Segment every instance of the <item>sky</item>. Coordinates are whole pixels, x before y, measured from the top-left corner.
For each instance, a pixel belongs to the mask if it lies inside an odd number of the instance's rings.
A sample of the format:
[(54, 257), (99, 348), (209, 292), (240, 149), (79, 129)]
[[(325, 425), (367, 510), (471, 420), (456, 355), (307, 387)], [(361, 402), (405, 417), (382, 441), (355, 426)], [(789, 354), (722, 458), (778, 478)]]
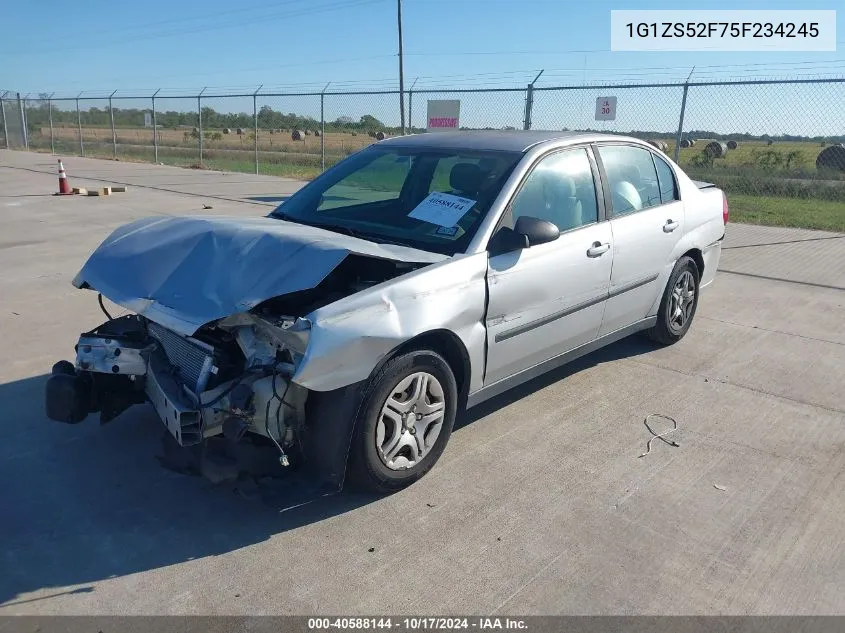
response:
[[(3, 10), (4, 30), (0, 46), (0, 90), (72, 96), (148, 95), (161, 88), (161, 95), (194, 94), (206, 87), (206, 94), (250, 93), (263, 86), (262, 91), (320, 92), (327, 84), (331, 90), (395, 89), (398, 85), (396, 0), (205, 0), (201, 3), (158, 0), (123, 2), (112, 0), (42, 0), (38, 3), (6, 2)], [(836, 53), (610, 52), (610, 9), (735, 9), (737, 2), (566, 0), (402, 0), (406, 89), (523, 87), (544, 69), (537, 87), (602, 82), (662, 82), (684, 80), (695, 66), (693, 80), (747, 77), (845, 76), (845, 7), (838, 1), (745, 0), (742, 9), (838, 9)], [(497, 121), (521, 120), (524, 94), (502, 95)], [(360, 98), (348, 97), (349, 103), (332, 103), (338, 114), (357, 114)], [(845, 100), (845, 85), (813, 96), (819, 100), (838, 99), (839, 109)], [(636, 96), (638, 104), (662, 102), (667, 95), (657, 92)], [(797, 102), (774, 91), (768, 99), (781, 102), (784, 109), (794, 109)], [(296, 97), (271, 106), (277, 109), (299, 111)], [(560, 109), (581, 109), (581, 105), (557, 95)], [(540, 103), (544, 97), (553, 111), (553, 96), (537, 94)], [(315, 103), (309, 98), (300, 106), (312, 111)], [(761, 96), (748, 94), (749, 107)], [(655, 116), (670, 118), (671, 108)], [(734, 97), (714, 92), (712, 99)], [(472, 99), (467, 99), (467, 112), (472, 116)], [(386, 99), (380, 107), (393, 111)]]

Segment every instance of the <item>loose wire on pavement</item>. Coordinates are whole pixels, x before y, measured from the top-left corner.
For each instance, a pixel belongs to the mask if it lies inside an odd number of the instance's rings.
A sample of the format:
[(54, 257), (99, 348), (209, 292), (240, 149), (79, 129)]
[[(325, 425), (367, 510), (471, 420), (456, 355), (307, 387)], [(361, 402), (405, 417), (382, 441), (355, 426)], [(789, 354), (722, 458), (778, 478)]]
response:
[[(664, 436), (674, 432), (678, 429), (677, 421), (672, 417), (661, 414), (651, 413), (644, 420), (644, 424), (653, 437), (648, 440), (646, 452), (638, 456), (640, 458), (644, 457), (650, 453), (652, 443), (656, 438), (671, 446), (678, 447), (681, 446), (673, 440), (667, 440)], [(660, 434), (656, 434), (653, 429), (649, 426), (649, 418), (661, 418), (672, 422), (674, 427)]]

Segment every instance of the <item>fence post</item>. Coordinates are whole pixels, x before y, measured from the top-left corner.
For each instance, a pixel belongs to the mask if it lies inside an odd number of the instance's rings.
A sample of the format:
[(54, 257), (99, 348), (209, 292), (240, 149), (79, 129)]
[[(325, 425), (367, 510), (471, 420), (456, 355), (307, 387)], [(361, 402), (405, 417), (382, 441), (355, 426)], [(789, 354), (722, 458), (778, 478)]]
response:
[(263, 86), (262, 83), (253, 94), (254, 125), (254, 152), (255, 174), (259, 175), (258, 140), (258, 123), (257, 100), (257, 95)]
[(28, 110), (27, 106), (29, 97), (29, 92), (23, 99), (22, 106), (23, 104), (23, 114), (22, 121), (24, 136), (25, 145), (25, 149), (29, 150), (28, 141)]
[(76, 104), (78, 124), (78, 133), (80, 149), (80, 155), (84, 157), (84, 147), (82, 134), (81, 119), (81, 114), (80, 109), (79, 98), (82, 93), (80, 93), (76, 99)]
[(324, 99), (325, 93), (331, 83), (329, 81), (326, 85), (320, 95), (320, 111), (321, 129), (320, 142), (321, 164), (321, 171), (325, 171), (325, 127), (324, 104)]
[(6, 149), (10, 148), (9, 147), (8, 134), (8, 130), (6, 118), (5, 111), (4, 99), (7, 93), (7, 92), (2, 93), (4, 94), (0, 94), (0, 116), (2, 116), (4, 136), (4, 144)]
[(114, 118), (113, 109), (113, 101), (112, 103), (113, 95), (118, 91), (116, 90), (111, 93), (109, 99), (109, 103), (110, 119), (113, 141), (113, 155), (114, 159), (117, 159), (117, 154), (116, 135)]
[(523, 125), (523, 130), (530, 130), (531, 124), (531, 113), (533, 102), (533, 85), (529, 83), (527, 87), (525, 102), (524, 118)]
[(419, 78), (417, 77), (412, 84), (408, 92), (408, 125), (409, 131), (412, 135), (414, 133), (413, 128), (412, 108), (413, 98), (413, 89), (417, 82)]
[(198, 111), (198, 138), (199, 160), (199, 164), (202, 168), (203, 156), (203, 130), (202, 125), (201, 102), (201, 97), (207, 87), (204, 87), (197, 97)]
[(676, 136), (676, 141), (673, 158), (676, 164), (679, 162), (679, 152), (682, 139), (684, 118), (690, 79), (695, 69), (694, 65), (684, 85), (681, 107), (680, 111), (678, 128)]
[(21, 123), (21, 139), (25, 149), (28, 149), (28, 143), (26, 125), (26, 119), (24, 107), (23, 103), (21, 99), (20, 93), (16, 93), (17, 97), (19, 112)]
[(158, 143), (157, 124), (156, 115), (155, 98), (158, 93), (161, 89), (157, 89), (151, 98), (152, 104), (152, 115), (154, 150), (154, 162), (158, 165)]
[(674, 152), (674, 160), (677, 165), (679, 158), (679, 152), (682, 139), (684, 118), (689, 85), (688, 83), (684, 85), (679, 121), (676, 137), (676, 142)]
[(524, 121), (524, 130), (531, 130), (532, 119), (533, 101), (534, 85), (543, 73), (545, 70), (541, 70), (531, 83), (528, 84), (527, 88)]
[(55, 150), (54, 129), (53, 125), (52, 104), (52, 98), (55, 92), (48, 97), (48, 107), (49, 117), (50, 133), (51, 149), (51, 153), (55, 155)]

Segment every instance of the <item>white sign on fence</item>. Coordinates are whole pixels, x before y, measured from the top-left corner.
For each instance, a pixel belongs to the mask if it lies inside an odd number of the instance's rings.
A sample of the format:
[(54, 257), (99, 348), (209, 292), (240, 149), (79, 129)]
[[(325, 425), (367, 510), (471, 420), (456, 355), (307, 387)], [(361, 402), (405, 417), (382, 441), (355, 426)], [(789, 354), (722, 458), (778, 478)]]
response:
[(598, 97), (596, 101), (595, 120), (615, 120), (616, 116), (617, 100), (617, 96), (608, 96), (606, 97)]
[(427, 107), (427, 129), (430, 132), (445, 131), (454, 131), (459, 129), (460, 100), (428, 100)]
[(144, 127), (148, 128), (152, 127), (152, 117), (150, 112), (145, 112), (144, 115)]

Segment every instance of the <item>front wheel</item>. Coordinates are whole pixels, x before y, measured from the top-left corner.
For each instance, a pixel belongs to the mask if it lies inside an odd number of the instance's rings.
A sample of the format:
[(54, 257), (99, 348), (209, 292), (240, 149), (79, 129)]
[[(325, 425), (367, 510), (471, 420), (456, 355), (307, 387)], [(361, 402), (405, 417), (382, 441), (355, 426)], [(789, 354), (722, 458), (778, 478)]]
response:
[(447, 362), (438, 353), (428, 350), (417, 350), (397, 356), (386, 363), (368, 384), (355, 426), (350, 453), (349, 475), (354, 484), (376, 492), (393, 492), (405, 487), (418, 479), (431, 469), (444, 450), (455, 420), (457, 404), (457, 387), (453, 373)]
[(685, 256), (678, 260), (670, 276), (661, 301), (657, 316), (657, 323), (647, 332), (651, 339), (664, 345), (670, 345), (680, 340), (688, 331), (696, 311), (699, 292), (700, 273), (696, 264), (691, 258)]

